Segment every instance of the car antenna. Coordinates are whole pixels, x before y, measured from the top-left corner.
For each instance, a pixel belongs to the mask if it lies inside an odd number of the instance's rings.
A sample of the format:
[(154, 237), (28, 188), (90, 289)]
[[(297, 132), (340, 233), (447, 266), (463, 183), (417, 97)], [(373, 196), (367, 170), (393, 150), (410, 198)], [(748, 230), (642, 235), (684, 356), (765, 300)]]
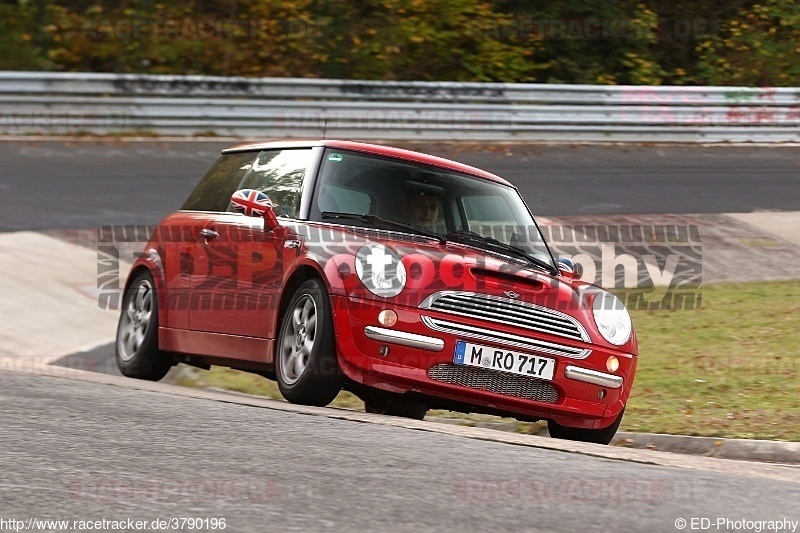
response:
[(326, 133), (328, 120), (327, 117), (324, 117), (323, 134), (322, 139), (325, 140), (326, 138)]

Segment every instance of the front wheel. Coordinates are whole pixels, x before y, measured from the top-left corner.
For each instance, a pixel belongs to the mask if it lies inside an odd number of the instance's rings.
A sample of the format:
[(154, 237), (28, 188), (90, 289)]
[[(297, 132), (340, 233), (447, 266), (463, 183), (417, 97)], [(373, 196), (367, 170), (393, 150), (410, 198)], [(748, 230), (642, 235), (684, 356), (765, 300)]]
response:
[(115, 357), (118, 368), (123, 375), (135, 378), (157, 381), (164, 377), (172, 365), (172, 357), (158, 348), (158, 300), (152, 276), (148, 271), (141, 271), (132, 281), (123, 298), (115, 345)]
[(318, 279), (312, 279), (302, 284), (292, 298), (283, 317), (277, 342), (276, 355), (276, 379), (280, 390), (285, 399), (292, 403), (307, 405), (322, 406), (328, 405), (340, 391), (342, 381), (337, 358), (334, 336), (332, 315), (329, 298), (324, 283)]
[(601, 444), (607, 445), (611, 442), (619, 427), (624, 413), (624, 408), (613, 423), (606, 428), (598, 429), (573, 428), (561, 425), (551, 420), (548, 420), (548, 430), (551, 437), (561, 439)]

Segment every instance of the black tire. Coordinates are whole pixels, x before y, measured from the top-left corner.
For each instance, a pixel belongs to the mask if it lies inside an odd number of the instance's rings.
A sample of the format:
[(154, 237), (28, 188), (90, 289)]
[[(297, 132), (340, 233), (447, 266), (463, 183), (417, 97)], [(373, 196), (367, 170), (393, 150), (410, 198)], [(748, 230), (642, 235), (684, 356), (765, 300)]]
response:
[(364, 399), (366, 413), (370, 413), (401, 417), (419, 420), (423, 420), (429, 409), (424, 405), (410, 402), (392, 396), (388, 394), (372, 393)]
[(136, 275), (123, 296), (122, 304), (115, 345), (115, 357), (118, 368), (124, 376), (155, 381), (162, 379), (173, 365), (172, 356), (158, 348), (158, 299), (152, 275), (146, 269)]
[(342, 375), (338, 365), (330, 300), (324, 283), (318, 279), (311, 279), (300, 286), (292, 298), (284, 314), (276, 343), (275, 358), (275, 376), (281, 393), (287, 401), (297, 404), (317, 406), (326, 406), (334, 399), (341, 389)]
[(596, 429), (572, 428), (561, 425), (551, 420), (548, 420), (548, 430), (551, 437), (559, 439), (602, 444), (606, 445), (611, 442), (619, 427), (624, 414), (624, 408), (613, 423), (606, 428)]

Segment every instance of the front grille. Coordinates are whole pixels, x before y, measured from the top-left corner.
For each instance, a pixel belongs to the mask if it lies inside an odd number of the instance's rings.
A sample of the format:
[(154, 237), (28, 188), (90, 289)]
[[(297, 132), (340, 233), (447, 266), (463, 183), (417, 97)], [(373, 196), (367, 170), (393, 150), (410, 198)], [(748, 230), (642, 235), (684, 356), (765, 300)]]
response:
[(460, 337), (466, 337), (519, 348), (536, 352), (575, 359), (583, 359), (589, 356), (591, 350), (546, 341), (502, 332), (485, 327), (477, 327), (422, 315), (421, 320), (430, 329), (447, 333)]
[(428, 371), (428, 377), (434, 380), (486, 391), (553, 404), (558, 402), (559, 396), (557, 391), (550, 382), (532, 378), (507, 374), (502, 372), (454, 364), (445, 363), (432, 366)]
[(496, 296), (467, 292), (443, 291), (430, 296), (420, 307), (475, 319), (505, 324), (567, 338), (578, 341), (589, 342), (590, 338), (581, 324), (575, 319), (561, 312), (545, 307)]

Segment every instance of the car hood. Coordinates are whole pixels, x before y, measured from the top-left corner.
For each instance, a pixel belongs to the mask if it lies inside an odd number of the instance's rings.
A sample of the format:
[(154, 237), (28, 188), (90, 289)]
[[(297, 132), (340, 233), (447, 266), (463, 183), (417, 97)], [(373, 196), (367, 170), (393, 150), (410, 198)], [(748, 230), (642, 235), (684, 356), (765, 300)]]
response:
[[(443, 291), (451, 291), (484, 294), (559, 310), (568, 314), (585, 315), (586, 306), (584, 291), (579, 288), (588, 285), (559, 275), (553, 275), (537, 267), (493, 251), (483, 250), (474, 246), (449, 241), (444, 245), (430, 239), (407, 236), (401, 240), (395, 235), (390, 238), (378, 238), (357, 228), (342, 245), (309, 246), (309, 251), (317, 256), (320, 263), (325, 263), (326, 271), (336, 270), (334, 290), (352, 297), (381, 300), (396, 305), (418, 307), (433, 295)], [(377, 294), (362, 283), (365, 266), (376, 248), (379, 256), (390, 255), (401, 262), (405, 278), (402, 289), (396, 294)]]
[[(594, 298), (602, 289), (592, 284), (560, 275), (555, 275), (513, 258), (472, 246), (454, 242), (443, 244), (431, 239), (401, 233), (380, 231), (362, 228), (345, 228), (327, 226), (331, 231), (326, 239), (305, 239), (305, 256), (324, 269), (331, 292), (355, 300), (379, 302), (381, 307), (426, 309), (425, 314), (436, 313), (429, 303), (445, 294), (470, 298), (474, 296), (539, 307), (556, 314), (567, 315), (581, 324), (588, 336), (583, 339), (590, 344), (599, 344), (615, 350), (636, 351), (635, 333), (626, 346), (613, 346), (604, 339), (597, 329), (592, 310)], [(376, 248), (379, 256), (391, 255), (398, 263), (402, 263), (403, 282), (387, 294), (367, 287), (369, 275), (365, 266), (371, 251)], [(298, 236), (306, 237), (301, 230)]]

